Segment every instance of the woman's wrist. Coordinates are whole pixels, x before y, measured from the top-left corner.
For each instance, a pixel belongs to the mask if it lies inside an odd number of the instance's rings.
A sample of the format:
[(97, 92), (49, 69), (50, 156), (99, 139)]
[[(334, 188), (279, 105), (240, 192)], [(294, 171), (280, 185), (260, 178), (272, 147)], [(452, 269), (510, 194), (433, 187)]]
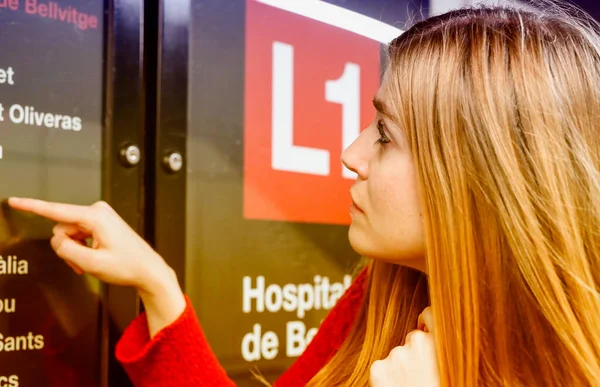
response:
[(150, 298), (159, 296), (165, 293), (171, 293), (176, 290), (181, 291), (175, 271), (169, 266), (163, 262), (154, 268), (146, 272), (135, 287), (139, 294), (143, 297)]
[(175, 272), (169, 267), (166, 264), (164, 269), (144, 282), (143, 286), (139, 286), (137, 289), (145, 309), (148, 321), (148, 326), (151, 338), (160, 330), (174, 322), (184, 312), (186, 305), (185, 298), (180, 286)]

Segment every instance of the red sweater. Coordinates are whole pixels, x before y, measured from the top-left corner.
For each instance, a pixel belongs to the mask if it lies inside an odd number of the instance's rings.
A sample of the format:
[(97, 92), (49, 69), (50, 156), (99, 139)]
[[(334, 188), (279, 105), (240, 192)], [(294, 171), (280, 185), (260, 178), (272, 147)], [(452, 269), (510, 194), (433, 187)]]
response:
[[(177, 320), (163, 329), (150, 340), (146, 317), (143, 313), (131, 323), (124, 333), (116, 348), (117, 359), (121, 362), (136, 387), (148, 387), (235, 386), (234, 382), (229, 378), (213, 353), (204, 335), (189, 299), (186, 296), (187, 308)], [(275, 387), (305, 386), (312, 377), (318, 372), (337, 351), (347, 336), (360, 308), (365, 288), (366, 269), (362, 271), (324, 320), (315, 336), (304, 352), (295, 362), (275, 383)]]

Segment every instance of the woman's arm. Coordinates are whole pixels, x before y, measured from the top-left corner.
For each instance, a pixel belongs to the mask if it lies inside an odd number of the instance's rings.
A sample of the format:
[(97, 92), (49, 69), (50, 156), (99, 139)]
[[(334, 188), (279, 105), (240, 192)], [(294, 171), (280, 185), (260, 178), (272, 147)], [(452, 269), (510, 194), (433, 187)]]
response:
[[(138, 289), (146, 310), (127, 329), (118, 345), (117, 357), (122, 362), (136, 386), (234, 386), (233, 382), (228, 377), (211, 350), (189, 301), (182, 293), (175, 275), (162, 258), (139, 236), (130, 228), (108, 204), (100, 202), (90, 206), (82, 206), (47, 202), (39, 200), (10, 198), (9, 203), (15, 209), (34, 213), (57, 222), (51, 244), (57, 255), (78, 273), (87, 273), (105, 282), (118, 285), (131, 286)], [(360, 306), (364, 279), (364, 272), (332, 311), (322, 325), (323, 333), (318, 333), (305, 352), (296, 363), (277, 383), (279, 387), (298, 385), (309, 380), (328, 360), (344, 340)], [(91, 245), (86, 244), (87, 239), (92, 239)]]

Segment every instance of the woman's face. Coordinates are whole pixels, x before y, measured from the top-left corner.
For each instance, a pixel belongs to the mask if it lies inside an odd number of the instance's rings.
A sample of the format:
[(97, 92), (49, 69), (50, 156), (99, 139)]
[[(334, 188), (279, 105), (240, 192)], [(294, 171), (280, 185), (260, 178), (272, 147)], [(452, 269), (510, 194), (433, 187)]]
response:
[(350, 212), (352, 220), (349, 232), (350, 243), (359, 254), (375, 259), (379, 259), (425, 271), (425, 237), (415, 171), (408, 142), (404, 133), (386, 114), (388, 97), (382, 86), (373, 102), (378, 112), (373, 122), (364, 130), (356, 141), (342, 153), (343, 164), (358, 175), (356, 182), (350, 190), (353, 202)]

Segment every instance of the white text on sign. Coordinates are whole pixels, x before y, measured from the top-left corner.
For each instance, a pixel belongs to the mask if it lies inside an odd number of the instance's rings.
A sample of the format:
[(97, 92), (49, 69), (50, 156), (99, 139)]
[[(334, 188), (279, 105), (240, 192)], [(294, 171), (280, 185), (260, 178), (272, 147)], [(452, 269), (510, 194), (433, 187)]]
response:
[(18, 387), (19, 385), (19, 379), (17, 375), (3, 376), (0, 375), (0, 387)]
[[(323, 309), (327, 310), (332, 308), (351, 284), (352, 280), (350, 275), (345, 275), (342, 282), (330, 282), (329, 277), (316, 275), (311, 283), (278, 285), (274, 284), (267, 285), (264, 276), (259, 276), (254, 279), (248, 275), (243, 278), (243, 313), (250, 313), (254, 311), (261, 313), (267, 311), (273, 313), (282, 311), (289, 312), (295, 312), (296, 316), (301, 319), (305, 317), (307, 311)], [(280, 353), (280, 339), (274, 331), (264, 329), (260, 323), (255, 323), (252, 327), (252, 331), (247, 333), (243, 338), (241, 344), (241, 354), (245, 361), (272, 360)], [(296, 357), (302, 354), (317, 332), (318, 327), (308, 328), (302, 320), (286, 322), (285, 333), (285, 357)]]
[(4, 84), (13, 85), (15, 84), (14, 79), (14, 71), (12, 67), (9, 67), (5, 69), (4, 68), (0, 68), (0, 84)]
[[(294, 49), (292, 45), (275, 41), (273, 45), (272, 82), (272, 168), (276, 170), (326, 176), (330, 174), (330, 154), (329, 150), (294, 145), (293, 113), (294, 109)], [(325, 101), (342, 105), (342, 150), (347, 147), (360, 135), (360, 67), (353, 63), (346, 63), (341, 77), (335, 80), (326, 80), (325, 85)], [(356, 174), (344, 167), (342, 175), (346, 178), (352, 179), (356, 178)]]

